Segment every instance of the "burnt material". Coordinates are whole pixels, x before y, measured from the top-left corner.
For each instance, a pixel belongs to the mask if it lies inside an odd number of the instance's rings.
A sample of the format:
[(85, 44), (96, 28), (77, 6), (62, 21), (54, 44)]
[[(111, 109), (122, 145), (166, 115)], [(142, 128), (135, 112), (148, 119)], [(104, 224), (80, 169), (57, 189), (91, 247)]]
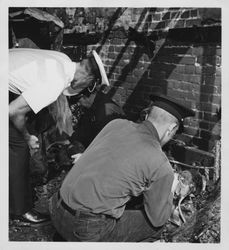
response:
[(74, 45), (72, 46), (83, 45), (90, 45), (98, 43), (99, 41), (102, 37), (102, 33), (96, 33), (92, 34), (86, 33), (71, 33), (69, 34), (64, 34), (63, 37), (63, 45), (65, 46), (69, 46)]
[(207, 27), (202, 27), (182, 28), (177, 28), (169, 30), (168, 36), (167, 38), (174, 41), (181, 42), (200, 43), (220, 43), (221, 41), (221, 26), (209, 26)]

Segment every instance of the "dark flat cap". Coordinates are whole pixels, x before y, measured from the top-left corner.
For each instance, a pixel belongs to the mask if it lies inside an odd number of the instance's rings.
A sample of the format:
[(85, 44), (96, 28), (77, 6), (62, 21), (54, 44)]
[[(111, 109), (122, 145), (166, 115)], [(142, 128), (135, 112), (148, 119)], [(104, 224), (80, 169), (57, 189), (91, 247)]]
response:
[(192, 110), (179, 103), (178, 101), (170, 97), (160, 93), (157, 93), (150, 95), (150, 99), (154, 102), (153, 106), (157, 106), (165, 110), (177, 118), (180, 123), (182, 123), (184, 118), (192, 116), (196, 115), (194, 114), (196, 113)]

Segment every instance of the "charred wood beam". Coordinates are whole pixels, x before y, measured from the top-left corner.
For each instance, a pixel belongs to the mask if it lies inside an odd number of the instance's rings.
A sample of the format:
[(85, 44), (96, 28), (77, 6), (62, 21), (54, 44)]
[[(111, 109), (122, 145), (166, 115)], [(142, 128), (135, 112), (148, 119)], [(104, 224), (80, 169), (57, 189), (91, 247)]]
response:
[(102, 33), (96, 33), (92, 34), (86, 33), (71, 33), (69, 34), (64, 34), (63, 37), (63, 46), (71, 46), (88, 45), (95, 44), (99, 42), (102, 37)]
[(211, 26), (195, 27), (196, 26), (189, 28), (179, 28), (171, 29), (169, 30), (167, 38), (174, 41), (180, 42), (184, 42), (203, 43), (220, 43), (221, 41), (221, 26)]

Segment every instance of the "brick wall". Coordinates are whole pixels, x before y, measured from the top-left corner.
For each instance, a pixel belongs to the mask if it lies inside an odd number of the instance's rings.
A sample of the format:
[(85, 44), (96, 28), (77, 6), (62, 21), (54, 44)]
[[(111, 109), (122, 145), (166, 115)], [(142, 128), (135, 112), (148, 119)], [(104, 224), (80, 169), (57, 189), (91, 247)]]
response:
[[(214, 11), (210, 8), (210, 15), (206, 18), (209, 9), (205, 9), (189, 8), (185, 9), (173, 8), (89, 8), (85, 9), (77, 9), (71, 15), (71, 20), (66, 27), (66, 32), (76, 31), (99, 32), (103, 34), (101, 40), (96, 44), (86, 46), (89, 52), (93, 47), (97, 49), (105, 65), (106, 71), (112, 87), (107, 91), (115, 100), (121, 104), (131, 120), (137, 120), (139, 113), (149, 102), (148, 98), (150, 94), (158, 88), (163, 89), (164, 93), (173, 96), (197, 112), (195, 118), (185, 120), (185, 131), (182, 138), (191, 144), (197, 145), (200, 149), (209, 150), (212, 131), (218, 121), (216, 114), (220, 107), (221, 103), (221, 46), (220, 42), (206, 42), (196, 41), (192, 39), (185, 39), (188, 41), (174, 41), (162, 36), (169, 30), (196, 27), (204, 27), (208, 23), (213, 12), (218, 14), (214, 15), (215, 19), (220, 19), (220, 9)], [(139, 34), (137, 39), (130, 39), (129, 27)], [(157, 36), (155, 40), (155, 49), (151, 38)]]

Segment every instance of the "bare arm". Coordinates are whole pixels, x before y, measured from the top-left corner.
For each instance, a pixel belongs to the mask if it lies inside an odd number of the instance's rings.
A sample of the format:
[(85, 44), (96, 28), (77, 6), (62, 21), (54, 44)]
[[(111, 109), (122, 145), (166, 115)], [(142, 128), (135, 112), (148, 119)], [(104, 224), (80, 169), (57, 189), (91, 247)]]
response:
[(13, 101), (9, 104), (9, 117), (12, 122), (17, 129), (22, 133), (25, 140), (28, 144), (30, 148), (31, 149), (35, 149), (39, 147), (38, 140), (36, 136), (30, 135), (26, 127), (26, 115), (31, 109), (23, 97), (24, 96), (19, 96), (18, 98)]

